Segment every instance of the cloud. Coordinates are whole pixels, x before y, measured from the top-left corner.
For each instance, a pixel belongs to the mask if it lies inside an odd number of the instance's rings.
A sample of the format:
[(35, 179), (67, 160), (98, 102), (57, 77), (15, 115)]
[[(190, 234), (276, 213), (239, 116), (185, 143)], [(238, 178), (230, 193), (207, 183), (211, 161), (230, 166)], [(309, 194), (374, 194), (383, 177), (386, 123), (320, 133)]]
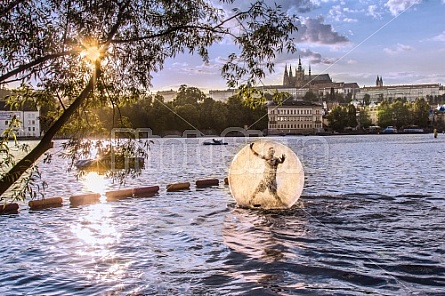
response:
[(277, 0), (274, 2), (281, 6), (286, 10), (293, 13), (307, 13), (317, 9), (320, 8), (321, 4), (329, 1), (325, 0), (295, 0), (291, 1), (287, 0)]
[(220, 63), (221, 59), (217, 58), (214, 63), (203, 63), (199, 64), (183, 62), (175, 62), (170, 65), (169, 70), (173, 71), (173, 70), (179, 75), (192, 75), (199, 74), (212, 75), (218, 71), (220, 67)]
[[(274, 6), (274, 3), (282, 7), (283, 10), (288, 12), (292, 14), (298, 14), (307, 13), (319, 8), (322, 2), (328, 2), (325, 0), (291, 0), (293, 1), (285, 0), (274, 0), (276, 1), (265, 2), (270, 6)], [(244, 10), (248, 9), (251, 5), (253, 1), (236, 1), (233, 3), (226, 3), (220, 4), (222, 3), (216, 3), (227, 11), (231, 11), (235, 7), (240, 8), (238, 9)]]
[(354, 65), (359, 63), (357, 62), (359, 61), (350, 59), (345, 63), (349, 65)]
[(335, 5), (329, 10), (328, 17), (330, 18), (337, 22), (349, 23), (353, 23), (358, 22), (358, 20), (353, 18), (347, 17), (344, 15), (347, 13), (351, 14), (352, 13), (357, 13), (357, 11), (353, 10), (352, 9), (347, 7), (343, 7), (340, 5)]
[(357, 19), (351, 18), (344, 18), (342, 21), (346, 23), (357, 23), (358, 21)]
[(333, 5), (328, 14), (333, 20), (337, 21), (341, 21), (343, 14), (342, 10), (340, 5)]
[[(442, 32), (442, 33), (432, 38), (433, 41), (445, 41), (445, 31)], [(442, 0), (444, 1), (445, 1), (445, 0)]]
[(275, 61), (276, 69), (280, 69), (280, 65), (291, 65), (293, 69), (298, 63), (298, 58), (301, 57), (302, 61), (305, 66), (310, 65), (330, 65), (335, 64), (338, 60), (338, 58), (334, 58), (324, 57), (320, 53), (312, 51), (311, 49), (306, 48), (298, 49), (296, 53), (292, 54), (286, 53), (288, 54), (281, 54)]
[(298, 26), (297, 39), (302, 42), (308, 43), (312, 43), (324, 45), (334, 45), (341, 44), (349, 42), (348, 38), (339, 34), (339, 33), (334, 31), (332, 25), (327, 24), (323, 24), (324, 20), (322, 17), (319, 17), (315, 19), (307, 18)]
[(384, 48), (384, 51), (389, 54), (391, 55), (395, 55), (400, 53), (412, 51), (414, 50), (414, 48), (408, 45), (406, 45), (398, 43), (397, 46), (396, 46), (392, 48)]
[(392, 15), (396, 16), (405, 11), (413, 6), (422, 2), (422, 0), (388, 0), (386, 4), (384, 6), (388, 8)]
[(366, 15), (368, 15), (376, 19), (380, 19), (382, 18), (382, 14), (378, 6), (376, 5), (372, 5), (368, 6)]

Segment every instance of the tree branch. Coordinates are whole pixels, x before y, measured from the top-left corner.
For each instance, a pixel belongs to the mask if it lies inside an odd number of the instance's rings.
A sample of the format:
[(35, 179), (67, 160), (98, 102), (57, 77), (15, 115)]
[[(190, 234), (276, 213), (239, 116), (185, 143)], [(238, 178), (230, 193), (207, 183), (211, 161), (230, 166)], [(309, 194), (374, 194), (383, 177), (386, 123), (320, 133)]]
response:
[(9, 11), (15, 8), (15, 6), (19, 5), (21, 3), (27, 1), (25, 0), (17, 0), (13, 2), (9, 4), (10, 5), (6, 7), (6, 8), (1, 11), (0, 12), (0, 17), (4, 17)]
[(112, 40), (112, 43), (118, 44), (122, 43), (135, 42), (156, 38), (170, 34), (174, 32), (189, 29), (198, 29), (204, 31), (209, 31), (215, 33), (224, 34), (229, 35), (235, 38), (238, 37), (226, 30), (220, 29), (225, 24), (230, 21), (235, 19), (238, 20), (238, 17), (249, 13), (253, 8), (251, 8), (247, 11), (240, 12), (226, 19), (221, 21), (218, 25), (212, 27), (195, 25), (186, 25), (171, 27), (164, 31), (155, 34), (128, 39), (116, 39)]
[(73, 50), (69, 51), (66, 51), (58, 53), (46, 55), (26, 64), (21, 65), (17, 68), (13, 70), (12, 70), (5, 74), (0, 76), (0, 83), (4, 82), (7, 79), (21, 73), (49, 60), (76, 53), (79, 51)]
[[(67, 122), (70, 118), (80, 107), (87, 97), (92, 93), (97, 82), (97, 79), (101, 77), (102, 72), (100, 67), (101, 59), (97, 59), (95, 62), (95, 69), (89, 82), (85, 88), (74, 101), (62, 114), (47, 131), (41, 140), (33, 150), (31, 151), (5, 174), (0, 180), (0, 196), (6, 192), (48, 149), (52, 147), (52, 140), (56, 134)], [(0, 77), (0, 82), (7, 78), (18, 74), (48, 60), (69, 54), (76, 53), (78, 51), (68, 51), (49, 55), (39, 58), (34, 61), (24, 65)], [(117, 33), (122, 21), (124, 12), (131, 0), (127, 0), (120, 8), (117, 20), (115, 24), (110, 31), (106, 42), (105, 42), (103, 50), (108, 46), (113, 37)]]
[(61, 97), (60, 96), (58, 92), (56, 92), (56, 97), (57, 95), (58, 100), (64, 111), (66, 111), (66, 109), (65, 105), (64, 105)]
[(88, 84), (85, 88), (74, 101), (62, 114), (54, 123), (45, 134), (37, 146), (31, 151), (13, 167), (10, 170), (0, 181), (0, 196), (21, 177), (23, 173), (24, 173), (52, 146), (52, 139), (56, 134), (75, 112), (92, 92), (96, 84), (96, 79), (101, 75), (100, 60), (97, 60), (95, 70)]
[(142, 36), (134, 38), (126, 39), (113, 39), (110, 43), (119, 44), (123, 43), (136, 42), (160, 37), (179, 31), (189, 29), (200, 29), (204, 31), (208, 31), (216, 33), (229, 34), (229, 32), (222, 30), (217, 30), (213, 28), (203, 26), (187, 25), (183, 25), (185, 26), (180, 26), (172, 27), (166, 30), (152, 35)]

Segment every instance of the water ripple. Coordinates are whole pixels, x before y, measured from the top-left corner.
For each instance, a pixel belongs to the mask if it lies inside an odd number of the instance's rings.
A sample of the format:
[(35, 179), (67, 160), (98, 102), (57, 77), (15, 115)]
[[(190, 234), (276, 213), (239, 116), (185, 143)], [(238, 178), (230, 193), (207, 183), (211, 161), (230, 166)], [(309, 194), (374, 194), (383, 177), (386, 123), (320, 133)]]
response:
[[(40, 211), (30, 211), (24, 203), (19, 214), (0, 216), (0, 226), (3, 230), (0, 251), (2, 263), (0, 270), (0, 295), (441, 295), (445, 286), (445, 242), (442, 235), (445, 230), (445, 202), (442, 188), (445, 172), (435, 159), (441, 157), (445, 143), (440, 139), (434, 141), (427, 135), (398, 135), (387, 137), (374, 136), (365, 137), (292, 137), (276, 138), (296, 151), (302, 161), (306, 174), (306, 183), (303, 195), (293, 208), (282, 211), (243, 210), (236, 206), (227, 187), (222, 184), (215, 188), (194, 189), (193, 181), (200, 178), (214, 177), (221, 180), (226, 176), (231, 158), (247, 141), (234, 140), (226, 147), (210, 148), (199, 144), (199, 139), (191, 139), (186, 143), (181, 139), (158, 140), (153, 148), (154, 155), (141, 177), (126, 181), (125, 187), (161, 185), (159, 194), (151, 198), (124, 199), (116, 201), (76, 207), (68, 207), (70, 195), (88, 190), (90, 184), (66, 171), (62, 160), (51, 166), (42, 164), (42, 170), (50, 173), (49, 195), (61, 195), (64, 200), (64, 207)], [(167, 193), (164, 188), (170, 182), (191, 181), (191, 191)], [(119, 185), (102, 179), (102, 190), (118, 189)]]

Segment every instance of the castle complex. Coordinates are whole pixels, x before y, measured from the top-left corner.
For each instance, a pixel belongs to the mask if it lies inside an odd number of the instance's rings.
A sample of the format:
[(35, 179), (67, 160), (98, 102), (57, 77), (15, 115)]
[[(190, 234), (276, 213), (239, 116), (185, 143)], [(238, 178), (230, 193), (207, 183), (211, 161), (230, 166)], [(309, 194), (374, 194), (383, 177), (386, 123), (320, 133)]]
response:
[(282, 90), (286, 88), (289, 90), (285, 90), (295, 97), (302, 97), (309, 91), (323, 98), (328, 98), (335, 93), (346, 95), (350, 94), (353, 100), (359, 91), (359, 85), (356, 83), (333, 82), (329, 74), (312, 74), (310, 66), (309, 67), (308, 75), (302, 66), (300, 57), (299, 56), (298, 65), (295, 71), (291, 68), (293, 66), (285, 67), (282, 86), (272, 86)]
[(299, 60), (298, 67), (294, 73), (291, 66), (289, 66), (289, 71), (286, 66), (284, 73), (283, 82), (283, 87), (309, 88), (313, 88), (322, 85), (331, 84), (332, 80), (328, 74), (321, 74), (312, 76), (310, 65), (308, 75), (306, 75), (301, 63), (301, 57)]
[(385, 99), (390, 99), (405, 98), (409, 101), (413, 101), (419, 98), (423, 98), (439, 96), (445, 94), (445, 87), (438, 83), (424, 84), (389, 85), (384, 85), (383, 82), (382, 76), (377, 76), (375, 86), (364, 87), (360, 88), (360, 99), (364, 97), (364, 95), (369, 95), (371, 101), (376, 103), (381, 101)]
[(301, 64), (301, 60), (299, 57), (298, 66), (295, 71), (290, 67), (285, 66), (282, 86), (271, 86), (283, 91), (285, 90), (295, 97), (302, 97), (306, 92), (310, 91), (322, 98), (329, 101), (329, 98), (335, 93), (341, 94), (345, 96), (349, 94), (352, 100), (356, 99), (361, 101), (365, 94), (370, 96), (371, 101), (378, 102), (384, 99), (390, 99), (405, 98), (409, 101), (413, 101), (417, 98), (425, 98), (428, 96), (437, 96), (445, 94), (445, 88), (440, 84), (419, 84), (397, 85), (384, 85), (382, 76), (376, 76), (375, 86), (361, 87), (356, 83), (333, 82), (329, 74), (321, 74), (315, 75), (311, 73), (310, 67), (307, 75)]

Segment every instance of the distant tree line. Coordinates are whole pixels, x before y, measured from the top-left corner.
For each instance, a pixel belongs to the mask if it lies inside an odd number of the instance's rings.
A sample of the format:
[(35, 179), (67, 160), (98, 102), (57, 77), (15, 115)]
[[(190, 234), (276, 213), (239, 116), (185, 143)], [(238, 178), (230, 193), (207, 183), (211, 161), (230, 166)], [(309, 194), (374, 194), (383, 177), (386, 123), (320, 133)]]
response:
[[(386, 100), (381, 101), (377, 111), (378, 125), (382, 127), (393, 126), (399, 129), (405, 127), (415, 125), (422, 128), (427, 128), (430, 124), (429, 117), (430, 105), (424, 98), (419, 98), (412, 102), (408, 102), (406, 99)], [(372, 124), (366, 104), (357, 111), (356, 107), (351, 104), (345, 105), (337, 105), (328, 113), (326, 117), (329, 121), (331, 128), (335, 131), (341, 132), (348, 128), (355, 128), (358, 126), (362, 128), (367, 128)], [(366, 94), (363, 100), (366, 101)]]
[(357, 118), (357, 114), (356, 116), (357, 111), (354, 105), (350, 104), (345, 106), (343, 105), (337, 105), (331, 109), (331, 110), (326, 116), (329, 122), (332, 129), (339, 132), (343, 131), (347, 128), (354, 128), (358, 125)]
[[(162, 136), (174, 133), (180, 134), (185, 130), (198, 130), (207, 134), (216, 134), (228, 127), (247, 127), (260, 130), (266, 129), (268, 121), (266, 108), (264, 103), (253, 108), (241, 95), (234, 95), (225, 102), (217, 101), (207, 96), (198, 88), (182, 85), (173, 101), (166, 102), (162, 95), (144, 95), (136, 98), (116, 101), (125, 101), (125, 104), (107, 105), (93, 108), (83, 112), (95, 113), (95, 117), (89, 114), (89, 122), (72, 122), (75, 127), (85, 126), (91, 136), (108, 134), (113, 128), (151, 128), (154, 134)], [(45, 119), (48, 112), (58, 112), (58, 110), (45, 107), (40, 118)], [(70, 124), (67, 128), (62, 130), (59, 136), (70, 137)], [(42, 120), (42, 129), (49, 125)]]
[(418, 98), (413, 102), (407, 102), (406, 99), (397, 99), (392, 102), (384, 100), (379, 106), (378, 115), (378, 119), (379, 125), (383, 127), (392, 125), (398, 128), (414, 125), (418, 126), (422, 128), (427, 128), (429, 124), (429, 118), (430, 104), (422, 98)]
[[(117, 127), (136, 128), (151, 128), (154, 134), (163, 136), (174, 133), (180, 134), (185, 130), (198, 130), (208, 134), (216, 134), (228, 127), (246, 127), (262, 130), (267, 128), (268, 119), (265, 104), (254, 104), (248, 99), (244, 99), (241, 94), (234, 95), (225, 102), (217, 101), (207, 96), (199, 88), (182, 85), (173, 101), (166, 102), (161, 95), (145, 95), (133, 98), (117, 99), (115, 104), (96, 107), (84, 112), (95, 113), (94, 117), (90, 114), (88, 122), (73, 122), (72, 125), (78, 128), (83, 126), (89, 135), (105, 135), (112, 129)], [(381, 99), (378, 111), (378, 126), (385, 127), (390, 125), (400, 128), (411, 125), (416, 125), (423, 128), (431, 126), (429, 119), (430, 104), (440, 104), (445, 101), (445, 96), (429, 96), (425, 99), (420, 98), (413, 102), (408, 102), (406, 98), (390, 99)], [(372, 125), (368, 107), (371, 101), (369, 95), (365, 94), (358, 109), (350, 103), (350, 96), (345, 97), (340, 94), (334, 98), (335, 105), (326, 116), (332, 129), (339, 132), (349, 129), (361, 128), (365, 129)], [(50, 107), (42, 106), (41, 125), (44, 131), (50, 124), (45, 119)], [(316, 102), (322, 100), (310, 91), (302, 98), (306, 101)], [(59, 134), (64, 137), (69, 136), (72, 129), (69, 123)], [(61, 111), (52, 110), (52, 113)], [(77, 116), (81, 121), (82, 116)]]

